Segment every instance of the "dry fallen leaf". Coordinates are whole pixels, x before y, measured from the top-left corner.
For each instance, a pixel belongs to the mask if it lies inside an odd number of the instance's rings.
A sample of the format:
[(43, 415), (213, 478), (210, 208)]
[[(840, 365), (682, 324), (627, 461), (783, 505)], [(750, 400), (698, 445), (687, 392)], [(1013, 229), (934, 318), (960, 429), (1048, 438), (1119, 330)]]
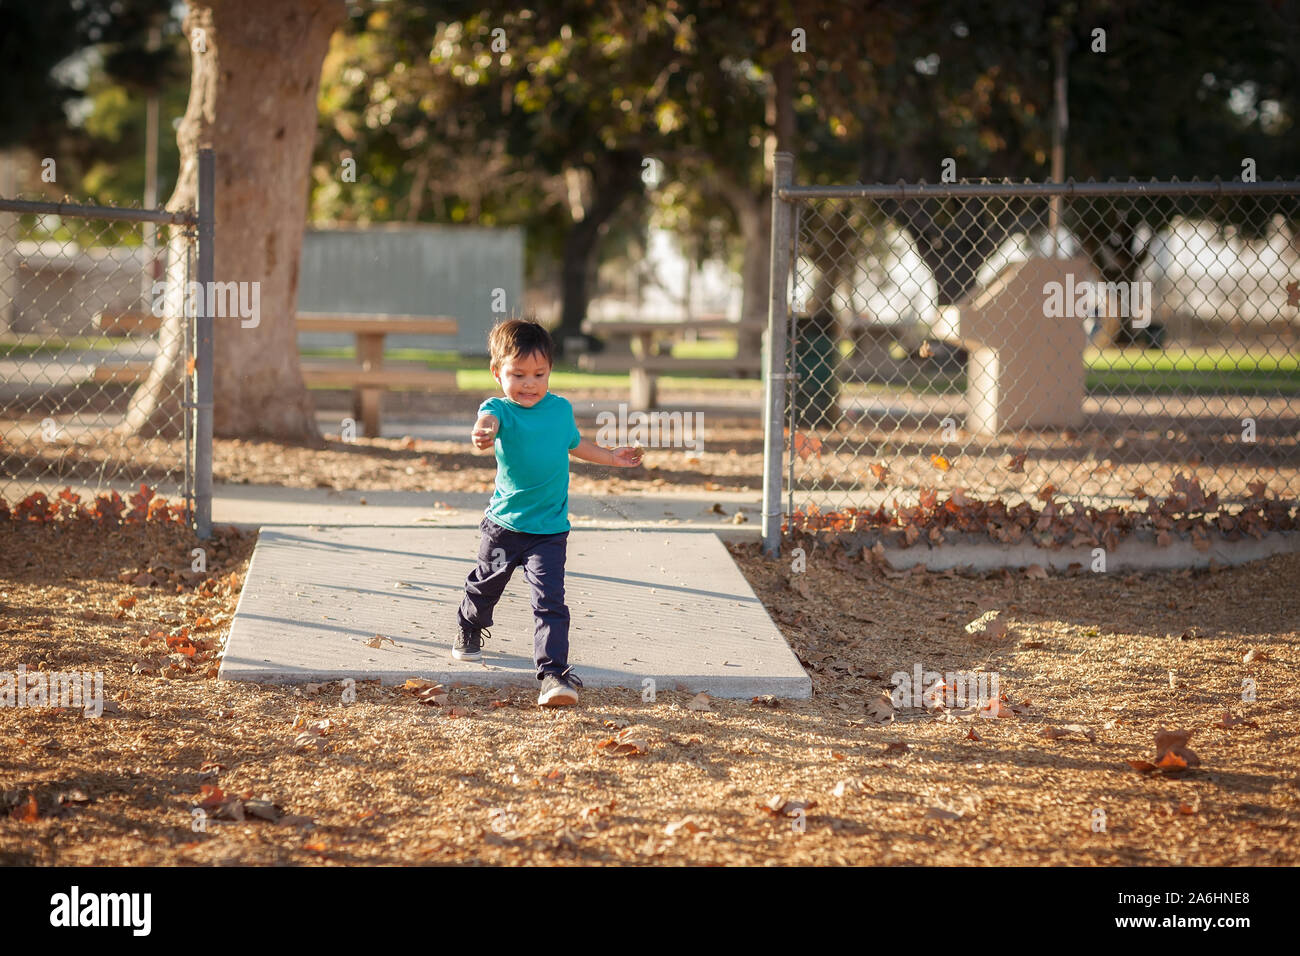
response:
[(324, 744), (323, 738), (319, 734), (314, 731), (304, 731), (295, 738), (294, 745), (294, 750), (300, 752), (315, 747), (319, 750), (323, 748)]
[(888, 723), (894, 719), (894, 707), (892, 699), (889, 694), (883, 694), (866, 704), (866, 713), (869, 718), (878, 723)]
[(908, 743), (901, 741), (893, 741), (886, 744), (884, 752), (887, 755), (895, 753), (907, 753), (913, 749)]
[(1047, 726), (1042, 729), (1041, 736), (1050, 739), (1057, 739), (1066, 738), (1076, 735), (1084, 737), (1091, 742), (1096, 743), (1096, 734), (1093, 729), (1079, 724), (1068, 724), (1059, 726)]
[(990, 610), (964, 626), (965, 633), (977, 638), (990, 639), (1000, 639), (1007, 633), (1008, 627), (1007, 620), (1002, 616), (1000, 611)]
[(385, 643), (392, 644), (396, 647), (396, 642), (392, 639), (378, 635), (364, 642), (366, 646), (377, 649), (383, 647)]
[(616, 737), (603, 740), (596, 744), (596, 749), (601, 751), (607, 756), (625, 756), (638, 755), (647, 753), (649, 745), (645, 740), (636, 738), (633, 734), (633, 728), (629, 728), (620, 732)]
[(709, 695), (705, 692), (700, 692), (686, 704), (686, 708), (693, 711), (709, 711), (713, 709), (710, 704), (710, 700)]
[(1230, 713), (1229, 711), (1225, 711), (1221, 720), (1216, 726), (1227, 729), (1237, 726), (1243, 726), (1257, 728), (1259, 724), (1255, 721), (1244, 717), (1239, 717)]
[(982, 718), (1011, 718), (1015, 716), (1013, 709), (997, 699), (992, 699), (983, 707), (978, 712), (978, 716)]
[(840, 780), (831, 791), (832, 797), (841, 798), (848, 792), (861, 790), (860, 784), (854, 780)]
[(267, 794), (263, 794), (261, 799), (253, 800), (247, 800), (243, 802), (243, 809), (246, 814), (273, 822), (278, 822), (283, 815), (282, 811), (274, 805)]
[(950, 461), (944, 457), (936, 454), (931, 456), (930, 460), (933, 467), (944, 472), (948, 471), (951, 467)]
[(1027, 578), (1046, 580), (1049, 576), (1046, 570), (1040, 564), (1033, 564), (1025, 567), (1025, 574)]
[(1194, 752), (1187, 748), (1187, 743), (1192, 731), (1171, 731), (1162, 729), (1155, 734), (1156, 763), (1130, 759), (1126, 762), (1143, 773), (1158, 770), (1176, 772), (1201, 765), (1200, 759)]
[(1251, 648), (1243, 657), (1243, 664), (1249, 664), (1258, 661), (1264, 661), (1269, 659), (1269, 655), (1266, 651), (1255, 648)]
[(1190, 766), (1198, 766), (1200, 761), (1196, 754), (1187, 748), (1187, 742), (1192, 732), (1187, 730), (1171, 731), (1161, 729), (1155, 736), (1155, 740), (1157, 751), (1157, 762), (1167, 754), (1173, 754)]
[(418, 691), (415, 695), (418, 702), (423, 705), (443, 707), (447, 705), (450, 696), (441, 684), (433, 684)]
[(665, 825), (665, 835), (670, 837), (675, 835), (680, 831), (684, 830), (688, 833), (692, 834), (704, 832), (704, 828), (697, 823), (694, 818), (688, 816), (682, 820)]
[(795, 451), (801, 459), (806, 459), (813, 454), (820, 458), (822, 451), (822, 441), (815, 436), (808, 435), (795, 431), (793, 445)]
[(12, 812), (11, 816), (20, 822), (27, 823), (36, 823), (39, 817), (38, 805), (34, 795), (29, 793), (27, 800)]
[(819, 804), (815, 800), (801, 801), (787, 800), (781, 795), (774, 795), (763, 803), (754, 806), (772, 816), (796, 817)]
[(1007, 470), (1012, 473), (1024, 473), (1024, 465), (1027, 455), (1023, 453), (1011, 456), (1007, 465)]

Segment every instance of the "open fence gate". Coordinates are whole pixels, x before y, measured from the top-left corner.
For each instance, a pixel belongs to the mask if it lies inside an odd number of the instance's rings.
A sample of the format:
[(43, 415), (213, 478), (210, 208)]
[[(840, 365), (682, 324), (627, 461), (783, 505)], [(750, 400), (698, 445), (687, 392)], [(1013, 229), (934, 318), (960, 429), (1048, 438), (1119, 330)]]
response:
[(1043, 504), (1058, 496), (1097, 510), (1143, 510), (1145, 498), (1171, 492), (1227, 503), (1258, 498), (1261, 487), (1291, 496), (1300, 484), (1300, 182), (955, 183), (806, 187), (793, 185), (793, 157), (777, 154), (773, 190), (772, 266), (766, 372), (763, 538), (766, 554), (777, 557), (783, 529), (878, 534), (899, 509), (933, 505), (936, 500)]
[(212, 451), (212, 320), (205, 291), (211, 288), (214, 184), (214, 151), (205, 148), (199, 155), (199, 209), (180, 212), (30, 201), (0, 197), (0, 502), (18, 517), (42, 519), (95, 504), (97, 495), (119, 493), (127, 507), (148, 508), (145, 496), (129, 497), (145, 484), (161, 498), (180, 498), (186, 517), (201, 539), (211, 535)]

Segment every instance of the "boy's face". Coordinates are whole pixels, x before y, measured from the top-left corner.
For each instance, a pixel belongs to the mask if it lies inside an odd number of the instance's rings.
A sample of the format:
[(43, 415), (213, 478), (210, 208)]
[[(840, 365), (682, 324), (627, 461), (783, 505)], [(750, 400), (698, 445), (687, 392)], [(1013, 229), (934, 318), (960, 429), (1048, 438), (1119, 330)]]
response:
[(544, 359), (540, 353), (532, 353), (531, 355), (506, 359), (494, 374), (506, 397), (523, 406), (530, 407), (537, 404), (547, 393), (551, 364)]

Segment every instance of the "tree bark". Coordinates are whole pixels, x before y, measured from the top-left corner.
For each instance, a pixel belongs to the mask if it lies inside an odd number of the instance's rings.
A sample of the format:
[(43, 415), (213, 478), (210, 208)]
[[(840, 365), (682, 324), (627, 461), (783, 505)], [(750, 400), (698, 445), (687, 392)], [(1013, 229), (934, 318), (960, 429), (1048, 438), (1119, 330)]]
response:
[[(313, 404), (304, 384), (298, 361), (296, 311), (301, 243), (307, 211), (310, 161), (316, 133), (316, 102), (323, 60), (331, 35), (347, 14), (344, 0), (295, 0), (291, 3), (267, 3), (262, 0), (190, 0), (184, 33), (191, 40), (192, 80), (187, 110), (179, 128), (180, 173), (167, 209), (193, 207), (197, 196), (197, 156), (200, 145), (216, 149), (214, 281), (258, 284), (260, 307), (257, 319), (214, 315), (214, 434), (319, 440)], [(150, 433), (178, 420), (179, 376), (184, 375), (183, 316), (170, 306), (160, 339), (162, 346), (149, 376), (133, 396), (124, 427), (133, 433)], [(168, 271), (172, 285), (184, 280), (173, 259)], [(168, 288), (168, 303), (178, 301), (174, 288)], [(170, 250), (174, 256), (183, 250), (174, 242)]]
[[(756, 191), (744, 183), (738, 181), (725, 171), (718, 171), (708, 177), (708, 185), (731, 207), (737, 218), (743, 242), (741, 318), (766, 322), (770, 287), (771, 204), (770, 190)], [(757, 335), (743, 335), (741, 341), (741, 355), (750, 349), (754, 355), (761, 353), (761, 332)]]
[(575, 221), (565, 238), (561, 276), (561, 322), (552, 334), (559, 354), (563, 354), (565, 337), (582, 335), (581, 325), (585, 318), (590, 298), (590, 280), (595, 253), (603, 228), (625, 199), (640, 188), (641, 155), (635, 151), (622, 150), (606, 153), (589, 168), (592, 175), (592, 196), (581, 220)]
[[(1125, 217), (1109, 220), (1104, 218), (1088, 223), (1082, 223), (1074, 231), (1104, 282), (1128, 282), (1134, 280), (1152, 248), (1150, 239), (1136, 252), (1133, 248), (1136, 236), (1136, 226)], [(1131, 345), (1138, 339), (1130, 316), (1116, 316), (1102, 321), (1106, 344), (1113, 346)], [(1114, 241), (1102, 240), (1099, 236), (1105, 236)]]

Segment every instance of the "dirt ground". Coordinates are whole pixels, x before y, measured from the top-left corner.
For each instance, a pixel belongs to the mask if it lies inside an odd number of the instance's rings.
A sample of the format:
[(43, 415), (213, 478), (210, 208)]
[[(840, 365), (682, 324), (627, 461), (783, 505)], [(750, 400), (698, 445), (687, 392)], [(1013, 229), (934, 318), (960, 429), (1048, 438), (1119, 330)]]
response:
[[(579, 707), (549, 712), (524, 690), (451, 687), (431, 705), (404, 688), (329, 685), (292, 688), (221, 683), (212, 677), (255, 538), (220, 528), (202, 573), (193, 571), (192, 534), (176, 524), (152, 521), (114, 528), (73, 521), (0, 522), (0, 670), (101, 672), (107, 709), (101, 718), (45, 707), (0, 707), (0, 864), (547, 864), (1294, 865), (1300, 857), (1294, 688), (1300, 662), (1300, 555), (1205, 573), (1051, 576), (900, 573), (807, 542), (807, 571), (761, 557), (755, 545), (731, 545), (734, 558), (812, 676), (811, 701), (701, 701), (671, 688), (644, 702), (638, 690), (585, 691)], [(881, 702), (894, 672), (995, 672), (1000, 693), (983, 717), (976, 706), (894, 708)], [(1011, 629), (974, 638), (962, 626), (991, 608)], [(1161, 730), (1190, 732), (1190, 740), (1159, 757), (1154, 739)], [(1166, 765), (1142, 772), (1130, 760)]]
[[(195, 571), (192, 533), (166, 520), (111, 526), (72, 520), (0, 521), (0, 701), (7, 672), (100, 672), (107, 706), (101, 718), (50, 707), (0, 707), (0, 864), (239, 864), (441, 863), (1294, 865), (1300, 857), (1294, 686), (1300, 661), (1300, 554), (1218, 571), (1147, 574), (906, 573), (883, 569), (868, 552), (852, 558), (805, 534), (806, 571), (762, 557), (755, 545), (729, 545), (735, 560), (810, 674), (816, 691), (811, 701), (705, 701), (671, 688), (644, 702), (638, 689), (587, 691), (576, 709), (544, 711), (525, 690), (319, 685), (292, 688), (221, 683), (213, 678), (256, 536), (222, 527)], [(458, 442), (330, 439), (322, 446), (217, 440), (216, 479), (285, 486), (491, 492), (494, 460)], [(621, 471), (575, 462), (570, 489), (581, 494), (760, 489), (763, 439), (755, 416), (723, 409), (709, 416), (706, 451), (651, 453), (642, 468)], [(997, 677), (995, 702), (884, 700), (898, 672), (980, 673)], [(480, 396), (411, 397), (409, 414), (472, 414)], [(956, 461), (928, 479), (941, 491), (965, 481)], [(1031, 456), (1024, 473), (997, 479), (1030, 489), (1042, 483)], [(988, 610), (1000, 615), (979, 637), (963, 628)]]
[[(1139, 406), (1096, 416), (1093, 427), (1083, 431), (1024, 431), (1012, 437), (985, 439), (960, 431), (954, 441), (943, 441), (942, 414), (922, 398), (898, 398), (898, 417), (838, 421), (837, 426), (797, 430), (793, 486), (824, 512), (880, 495), (885, 485), (902, 500), (912, 500), (920, 488), (962, 489), (971, 497), (1017, 503), (1049, 483), (1066, 494), (1130, 499), (1133, 486), (1163, 492), (1181, 472), (1224, 497), (1240, 500), (1256, 480), (1278, 490), (1300, 491), (1300, 425), (1286, 400), (1261, 419), (1261, 441), (1247, 447), (1225, 431), (1243, 412), (1229, 402), (1198, 398), (1186, 417), (1145, 416)], [(495, 465), (491, 453), (475, 453), (467, 439), (433, 442), (400, 437), (343, 441), (335, 425), (320, 445), (214, 439), (215, 482), (364, 490), (491, 491)], [(619, 470), (574, 461), (570, 489), (583, 495), (599, 492), (657, 493), (761, 490), (763, 472), (762, 390), (692, 391), (664, 387), (660, 390), (663, 403), (702, 410), (704, 450), (649, 447), (641, 467)], [(33, 423), (6, 422), (0, 409), (0, 494), (7, 474), (26, 481), (48, 474), (60, 484), (95, 484), (106, 474), (165, 487), (179, 484), (183, 469), (181, 442), (65, 438), (46, 443)], [(470, 419), (485, 395), (471, 392), (440, 394), (389, 392), (384, 397), (386, 421)], [(584, 401), (627, 399), (625, 390), (576, 390), (563, 393), (574, 402), (582, 435), (595, 439), (597, 420), (582, 410)], [(313, 393), (319, 411), (340, 421), (353, 413), (350, 392), (332, 390)]]

